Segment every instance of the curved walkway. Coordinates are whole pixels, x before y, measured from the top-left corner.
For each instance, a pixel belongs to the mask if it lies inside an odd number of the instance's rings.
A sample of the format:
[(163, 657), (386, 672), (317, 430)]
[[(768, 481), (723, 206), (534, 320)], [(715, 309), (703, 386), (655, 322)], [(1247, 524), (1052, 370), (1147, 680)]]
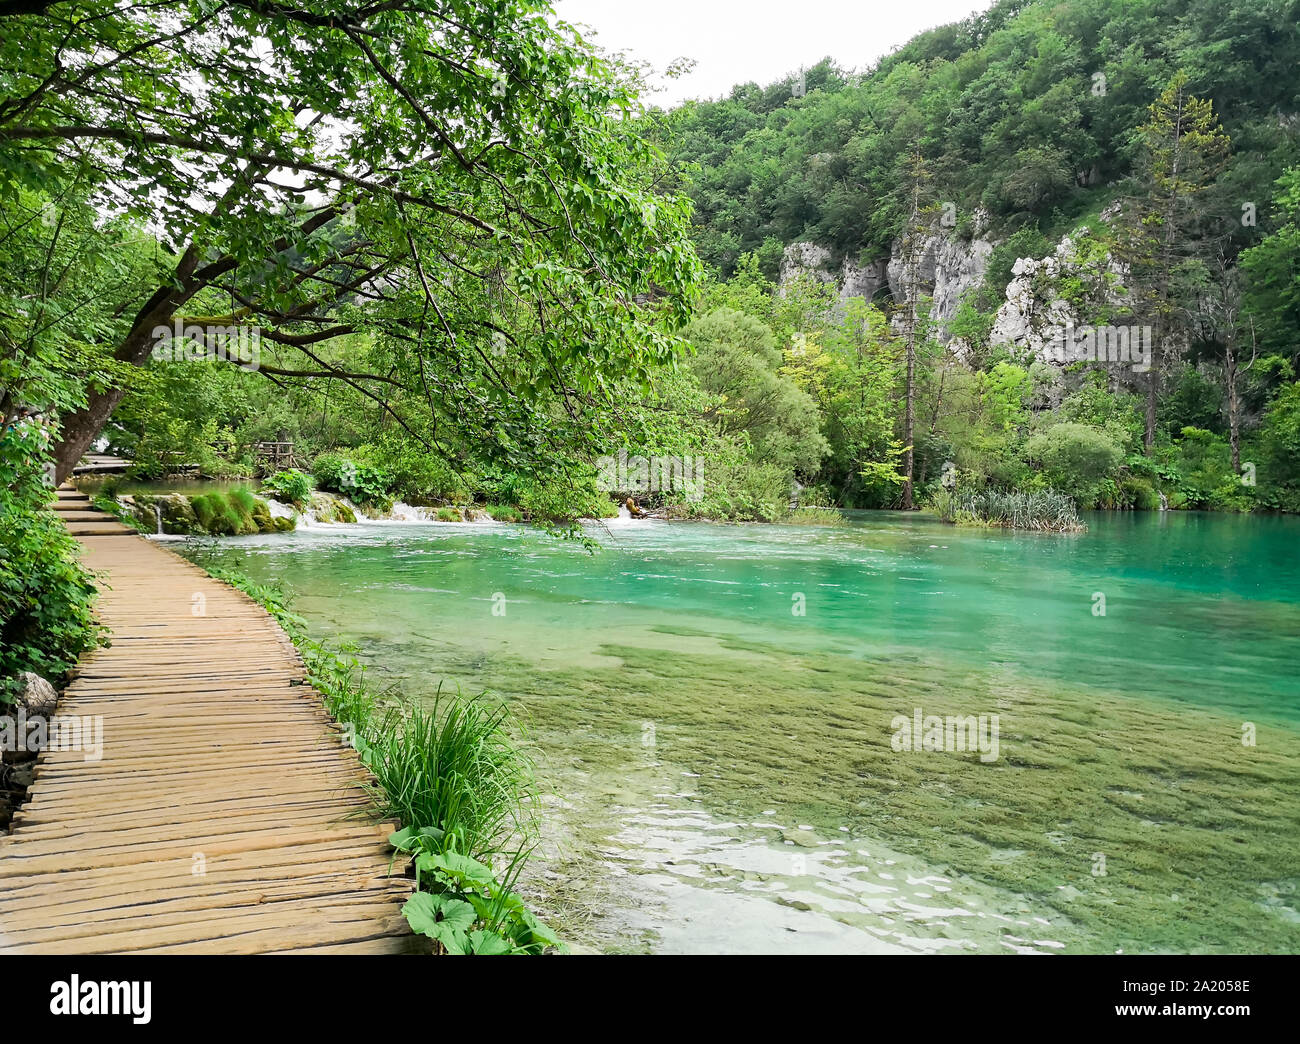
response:
[[(12, 836), (0, 837), (0, 952), (111, 953), (410, 952), (417, 945), (399, 911), (412, 886), (399, 874), (389, 876), (388, 830), (361, 817), (367, 803), (356, 787), (366, 773), (305, 681), (300, 659), (288, 639), (260, 605), (92, 508), (84, 496), (64, 488), (56, 507), (85, 549), (84, 562), (104, 578), (98, 613), (114, 644), (85, 656), (58, 706), (65, 743), (80, 749), (43, 751), (28, 801), (15, 816)], [(95, 759), (95, 736), (102, 737), (102, 757)], [(79, 738), (68, 719), (79, 719)]]

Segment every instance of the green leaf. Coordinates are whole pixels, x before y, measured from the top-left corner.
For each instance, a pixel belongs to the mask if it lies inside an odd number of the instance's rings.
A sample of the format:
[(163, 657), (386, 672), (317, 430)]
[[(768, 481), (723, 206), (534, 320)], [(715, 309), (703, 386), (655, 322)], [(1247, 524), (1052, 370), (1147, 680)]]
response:
[(508, 941), (495, 933), (483, 930), (475, 930), (468, 933), (469, 952), (481, 955), (507, 955), (513, 953), (513, 948)]

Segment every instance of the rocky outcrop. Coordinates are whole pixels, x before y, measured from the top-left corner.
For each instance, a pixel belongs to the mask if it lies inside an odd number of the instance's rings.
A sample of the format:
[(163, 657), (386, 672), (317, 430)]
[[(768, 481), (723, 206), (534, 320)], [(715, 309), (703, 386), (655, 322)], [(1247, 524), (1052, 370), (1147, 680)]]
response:
[[(974, 238), (963, 239), (937, 225), (923, 241), (918, 261), (918, 274), (923, 286), (922, 292), (933, 298), (931, 315), (942, 324), (956, 316), (962, 295), (982, 285), (995, 242), (984, 235), (988, 217), (981, 212), (976, 217)], [(906, 299), (904, 283), (906, 266), (899, 241), (895, 241), (890, 257), (860, 264), (846, 257), (836, 268), (830, 249), (807, 241), (791, 244), (784, 251), (780, 272), (780, 286), (785, 287), (802, 274), (838, 286), (841, 303), (856, 296), (871, 300), (887, 287), (895, 302)]]
[(821, 282), (837, 285), (841, 303), (855, 296), (872, 300), (887, 283), (886, 258), (860, 265), (847, 257), (838, 266), (834, 266), (832, 252), (826, 247), (807, 242), (791, 243), (784, 251), (780, 271), (780, 286), (784, 288), (801, 276), (809, 276)]
[[(932, 233), (924, 239), (918, 260), (918, 276), (932, 298), (931, 316), (942, 324), (952, 319), (956, 315), (962, 296), (983, 283), (989, 259), (995, 245), (992, 241), (977, 237), (968, 241)], [(906, 300), (905, 261), (896, 245), (895, 250), (888, 263), (888, 274), (891, 291), (897, 301)]]
[[(990, 343), (996, 345), (1016, 345), (1044, 361), (1055, 361), (1052, 350), (1053, 342), (1063, 328), (1079, 328), (1086, 320), (1078, 314), (1079, 310), (1056, 291), (1062, 279), (1083, 277), (1082, 282), (1097, 282), (1096, 272), (1086, 272), (1078, 259), (1076, 241), (1068, 235), (1059, 242), (1051, 255), (1040, 259), (1018, 258), (1013, 267), (1013, 278), (1006, 288), (1005, 300), (998, 310), (990, 335)], [(1097, 291), (1089, 307), (1122, 306), (1125, 293), (1122, 283), (1123, 270), (1111, 262), (1107, 268), (1110, 284)]]

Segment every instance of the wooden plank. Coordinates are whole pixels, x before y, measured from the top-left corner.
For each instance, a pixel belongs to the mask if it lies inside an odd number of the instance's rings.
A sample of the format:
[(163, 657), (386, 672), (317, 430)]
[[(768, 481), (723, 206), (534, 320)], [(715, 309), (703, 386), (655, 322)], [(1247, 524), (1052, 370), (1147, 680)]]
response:
[[(27, 804), (15, 815), (12, 836), (0, 838), (0, 948), (10, 953), (98, 953), (427, 952), (427, 945), (409, 933), (398, 910), (412, 890), (384, 841), (392, 825), (367, 822), (363, 785), (370, 777), (320, 704), (294, 647), (258, 605), (148, 540), (120, 540), (134, 531), (95, 511), (74, 490), (59, 490), (58, 514), (83, 545), (87, 565), (106, 576), (97, 613), (113, 631), (113, 644), (85, 656), (59, 705), (58, 714), (102, 718), (102, 750), (97, 761), (76, 750), (42, 752)], [(190, 612), (196, 592), (204, 596), (204, 615)]]

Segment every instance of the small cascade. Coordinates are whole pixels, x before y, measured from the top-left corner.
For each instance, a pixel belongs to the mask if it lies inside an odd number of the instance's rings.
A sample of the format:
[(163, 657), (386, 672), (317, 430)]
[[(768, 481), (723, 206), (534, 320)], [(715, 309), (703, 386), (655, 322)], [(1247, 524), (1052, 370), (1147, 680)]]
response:
[(1160, 509), (1161, 512), (1169, 510), (1169, 505), (1167, 497), (1164, 492), (1159, 492)]
[(156, 523), (155, 535), (160, 536), (164, 535), (163, 524), (162, 509), (160, 504), (156, 502), (152, 505)]
[(388, 516), (394, 521), (415, 522), (427, 522), (436, 520), (436, 516), (426, 508), (413, 506), (401, 501), (395, 501)]

